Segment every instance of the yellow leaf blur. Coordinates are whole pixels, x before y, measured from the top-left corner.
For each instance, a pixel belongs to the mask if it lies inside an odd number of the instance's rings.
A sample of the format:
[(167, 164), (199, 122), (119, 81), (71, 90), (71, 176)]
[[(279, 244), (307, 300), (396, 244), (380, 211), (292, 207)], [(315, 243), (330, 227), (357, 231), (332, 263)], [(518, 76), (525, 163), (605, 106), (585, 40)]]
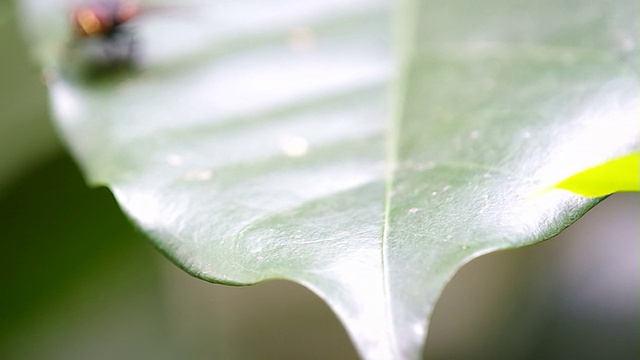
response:
[(608, 195), (616, 192), (633, 191), (640, 191), (640, 152), (634, 152), (634, 153), (618, 158), (585, 170), (574, 175), (566, 179), (551, 187), (550, 189), (563, 189), (571, 191), (577, 194), (589, 197), (598, 197)]

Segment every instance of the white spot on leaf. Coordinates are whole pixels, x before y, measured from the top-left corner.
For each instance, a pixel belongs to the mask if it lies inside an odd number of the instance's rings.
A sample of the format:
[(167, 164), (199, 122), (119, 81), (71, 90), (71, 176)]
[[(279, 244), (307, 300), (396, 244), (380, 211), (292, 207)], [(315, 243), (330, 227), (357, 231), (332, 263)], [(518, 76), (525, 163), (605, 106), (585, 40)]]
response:
[(296, 27), (290, 32), (289, 39), (289, 45), (291, 49), (296, 52), (303, 52), (313, 50), (316, 44), (316, 37), (312, 29), (305, 27)]
[(183, 164), (184, 162), (184, 160), (180, 155), (176, 154), (169, 154), (165, 159), (165, 160), (169, 165), (174, 166), (179, 166)]
[(200, 170), (196, 171), (193, 171), (186, 174), (185, 179), (193, 181), (203, 181), (210, 180), (213, 176), (213, 172), (210, 170)]
[(414, 324), (412, 328), (415, 333), (421, 338), (425, 336), (425, 327), (421, 324), (417, 323), (419, 324)]
[(307, 154), (309, 146), (308, 142), (305, 138), (298, 136), (292, 136), (281, 141), (280, 147), (282, 151), (286, 156), (291, 157), (301, 157)]

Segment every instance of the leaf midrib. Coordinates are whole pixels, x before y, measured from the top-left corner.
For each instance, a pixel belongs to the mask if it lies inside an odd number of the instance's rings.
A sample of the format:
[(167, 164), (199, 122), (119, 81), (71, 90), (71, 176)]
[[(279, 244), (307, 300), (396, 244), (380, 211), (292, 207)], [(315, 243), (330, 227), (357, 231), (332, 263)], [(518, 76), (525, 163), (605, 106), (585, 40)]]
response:
[(385, 313), (390, 349), (396, 356), (400, 357), (400, 350), (398, 346), (394, 322), (390, 284), (389, 270), (387, 266), (391, 208), (394, 181), (399, 158), (400, 125), (405, 115), (406, 108), (405, 103), (415, 50), (414, 45), (416, 41), (418, 5), (417, 0), (403, 0), (399, 4), (393, 18), (392, 29), (396, 38), (398, 47), (394, 49), (397, 60), (396, 66), (398, 77), (390, 88), (392, 92), (391, 100), (393, 109), (388, 133), (385, 181), (384, 216), (381, 249), (381, 266), (383, 281), (383, 292), (385, 299)]

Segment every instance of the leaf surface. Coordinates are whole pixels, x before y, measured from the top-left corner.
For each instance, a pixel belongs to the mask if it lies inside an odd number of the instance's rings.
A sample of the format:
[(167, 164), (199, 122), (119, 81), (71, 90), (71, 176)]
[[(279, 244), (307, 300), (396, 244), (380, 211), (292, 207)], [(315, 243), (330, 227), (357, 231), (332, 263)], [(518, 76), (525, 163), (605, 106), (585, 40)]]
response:
[(532, 244), (547, 239), (568, 226), (597, 202), (557, 190), (532, 199), (527, 195), (596, 161), (604, 161), (638, 148), (637, 2), (626, 0), (593, 2), (489, 1), (480, 10), (465, 1), (406, 0), (396, 3), (375, 0), (341, 1), (235, 1), (197, 2), (179, 12), (142, 17), (135, 22), (137, 70), (94, 80), (77, 75), (77, 62), (85, 55), (70, 50), (67, 1), (26, 0), (24, 8), (35, 51), (49, 75), (53, 110), (61, 131), (92, 183), (109, 186), (126, 212), (145, 230), (162, 251), (187, 271), (208, 281), (241, 285), (280, 277), (307, 285), (330, 304), (346, 326), (363, 359), (418, 359), (421, 355), (429, 315), (447, 280), (467, 261), (487, 252)]

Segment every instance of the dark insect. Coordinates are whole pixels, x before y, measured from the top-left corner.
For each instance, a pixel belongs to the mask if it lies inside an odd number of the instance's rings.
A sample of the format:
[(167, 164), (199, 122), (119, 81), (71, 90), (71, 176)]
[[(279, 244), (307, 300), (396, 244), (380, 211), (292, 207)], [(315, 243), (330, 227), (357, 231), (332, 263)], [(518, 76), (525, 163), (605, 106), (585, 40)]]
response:
[(71, 12), (70, 20), (73, 33), (73, 39), (71, 44), (72, 52), (72, 59), (77, 64), (76, 69), (91, 75), (98, 75), (112, 72), (116, 70), (130, 69), (135, 64), (137, 57), (135, 35), (130, 23), (141, 14), (142, 10), (138, 3), (132, 0), (95, 0), (78, 4)]
[(71, 18), (72, 24), (74, 28), (74, 33), (77, 38), (102, 37), (107, 38), (112, 37), (124, 31), (122, 26), (142, 13), (137, 3), (132, 1), (118, 0), (112, 1), (97, 1), (79, 5), (72, 11)]

